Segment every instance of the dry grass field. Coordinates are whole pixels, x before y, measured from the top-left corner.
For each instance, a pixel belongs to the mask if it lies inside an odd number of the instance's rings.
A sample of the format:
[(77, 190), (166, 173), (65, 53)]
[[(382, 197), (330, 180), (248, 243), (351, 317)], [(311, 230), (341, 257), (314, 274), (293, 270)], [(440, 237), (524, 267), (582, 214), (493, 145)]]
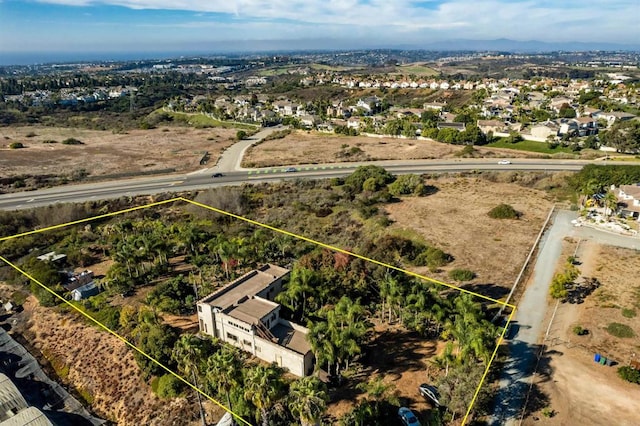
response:
[[(471, 283), (465, 283), (463, 287), (496, 298), (502, 297), (512, 285), (552, 205), (547, 193), (513, 184), (494, 182), (478, 178), (441, 178), (434, 180), (428, 180), (427, 184), (439, 188), (435, 194), (420, 198), (406, 198), (400, 203), (387, 205), (386, 209), (394, 223), (391, 227), (406, 235), (416, 233), (426, 241), (452, 255), (456, 259), (436, 274), (424, 268), (417, 268), (418, 272), (447, 282), (451, 281), (446, 272), (455, 268), (470, 269), (478, 275)], [(522, 216), (516, 220), (490, 218), (487, 214), (491, 209), (502, 202), (512, 205)]]
[[(209, 165), (215, 164), (221, 152), (227, 147), (234, 143), (235, 129), (196, 129), (180, 127), (171, 127), (147, 130), (134, 130), (124, 133), (67, 128), (35, 126), (31, 127), (12, 127), (0, 128), (0, 168), (3, 177), (21, 175), (66, 175), (77, 170), (84, 169), (92, 176), (102, 176), (126, 173), (132, 174), (157, 170), (175, 169), (176, 173), (195, 170), (200, 167), (199, 162), (206, 150), (210, 153)], [(74, 138), (82, 141), (83, 145), (66, 145), (61, 142), (68, 138)], [(26, 148), (9, 150), (8, 145), (14, 142), (21, 142)], [(56, 141), (56, 143), (43, 143), (46, 141)]]
[[(351, 137), (330, 134), (312, 133), (297, 131), (281, 139), (266, 141), (249, 149), (245, 155), (243, 162), (243, 167), (267, 167), (287, 164), (306, 164), (377, 160), (447, 159), (456, 158), (455, 154), (462, 150), (463, 146), (453, 145), (433, 141), (386, 138), (372, 138), (363, 136)], [(476, 155), (480, 157), (498, 157), (525, 158), (540, 157), (534, 153), (492, 148), (476, 148)]]
[[(581, 304), (561, 304), (555, 317), (547, 343), (547, 356), (543, 358), (544, 370), (550, 373), (538, 377), (537, 385), (549, 399), (548, 407), (556, 414), (549, 419), (537, 411), (524, 422), (529, 425), (557, 425), (566, 424), (603, 425), (637, 425), (640, 408), (640, 386), (621, 380), (617, 374), (617, 367), (628, 364), (630, 359), (638, 360), (638, 351), (640, 347), (640, 324), (636, 315), (640, 312), (640, 283), (637, 279), (637, 272), (640, 268), (640, 257), (637, 251), (598, 244), (593, 241), (581, 241), (578, 253), (579, 268), (584, 277), (596, 277), (602, 285)], [(636, 336), (632, 337), (615, 337), (605, 329), (613, 322), (629, 326)], [(596, 352), (616, 361), (619, 365), (611, 367), (599, 365), (592, 360)], [(589, 331), (587, 335), (578, 336), (573, 333), (573, 328), (578, 325)]]

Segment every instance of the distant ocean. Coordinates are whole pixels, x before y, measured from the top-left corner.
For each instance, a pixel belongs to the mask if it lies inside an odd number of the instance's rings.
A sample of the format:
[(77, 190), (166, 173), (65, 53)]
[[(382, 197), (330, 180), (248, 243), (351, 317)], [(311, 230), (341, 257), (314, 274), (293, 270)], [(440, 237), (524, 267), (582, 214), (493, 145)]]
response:
[(0, 52), (0, 66), (15, 65), (31, 65), (51, 63), (69, 63), (95, 61), (117, 61), (143, 59), (155, 59), (176, 58), (182, 56), (193, 56), (203, 53), (185, 52), (161, 52), (154, 51), (150, 52), (28, 52), (24, 53), (20, 52)]

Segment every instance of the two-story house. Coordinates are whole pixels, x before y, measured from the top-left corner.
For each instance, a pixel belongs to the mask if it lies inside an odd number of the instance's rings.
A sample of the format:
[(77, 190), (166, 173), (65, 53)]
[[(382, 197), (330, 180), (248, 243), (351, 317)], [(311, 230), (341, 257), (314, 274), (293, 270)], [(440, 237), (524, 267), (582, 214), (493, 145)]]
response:
[(268, 264), (247, 273), (197, 302), (197, 308), (200, 332), (216, 337), (253, 355), (268, 362), (273, 362), (298, 376), (305, 376), (312, 373), (314, 366), (314, 357), (307, 339), (308, 329), (279, 317), (281, 306), (272, 300), (282, 291), (282, 280), (289, 276), (290, 271), (281, 267)]

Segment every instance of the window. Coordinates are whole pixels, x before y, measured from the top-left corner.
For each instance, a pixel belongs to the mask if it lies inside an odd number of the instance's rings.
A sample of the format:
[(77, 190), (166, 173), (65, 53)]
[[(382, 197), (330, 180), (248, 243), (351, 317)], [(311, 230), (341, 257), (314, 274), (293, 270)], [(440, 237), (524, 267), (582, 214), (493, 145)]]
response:
[(199, 320), (200, 324), (200, 328), (201, 330), (205, 330), (206, 332), (205, 328), (204, 323), (202, 319)]
[(243, 344), (249, 346), (251, 346), (251, 342), (247, 340), (243, 340)]
[(236, 336), (232, 334), (227, 332), (226, 334), (227, 338), (236, 342), (238, 341), (238, 340), (237, 336)]
[(200, 305), (198, 305), (198, 312), (202, 312), (202, 306)]
[(255, 347), (256, 352), (261, 352), (261, 348), (258, 346)]

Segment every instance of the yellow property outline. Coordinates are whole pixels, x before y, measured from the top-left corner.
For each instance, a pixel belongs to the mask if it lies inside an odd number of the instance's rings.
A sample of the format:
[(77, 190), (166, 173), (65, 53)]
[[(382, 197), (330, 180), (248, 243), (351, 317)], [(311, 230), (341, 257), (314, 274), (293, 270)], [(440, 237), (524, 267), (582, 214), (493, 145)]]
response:
[[(0, 238), (0, 242), (20, 237), (62, 228), (152, 207), (181, 201), (267, 229), (309, 242), (325, 248), (364, 260), (423, 280), (478, 297), (487, 301), (511, 308), (511, 312), (497, 342), (492, 354), (463, 419), (462, 425), (465, 425), (492, 364), (496, 356), (500, 345), (516, 311), (516, 306), (511, 304), (428, 277), (333, 246), (278, 228), (259, 222), (182, 197), (176, 197), (170, 199), (78, 220), (34, 230)], [(252, 425), (214, 398), (137, 347), (115, 331), (106, 326), (89, 314), (83, 311), (29, 274), (0, 255), (0, 259), (7, 264), (66, 304), (145, 357), (192, 389), (229, 413), (239, 421), (247, 425)]]

